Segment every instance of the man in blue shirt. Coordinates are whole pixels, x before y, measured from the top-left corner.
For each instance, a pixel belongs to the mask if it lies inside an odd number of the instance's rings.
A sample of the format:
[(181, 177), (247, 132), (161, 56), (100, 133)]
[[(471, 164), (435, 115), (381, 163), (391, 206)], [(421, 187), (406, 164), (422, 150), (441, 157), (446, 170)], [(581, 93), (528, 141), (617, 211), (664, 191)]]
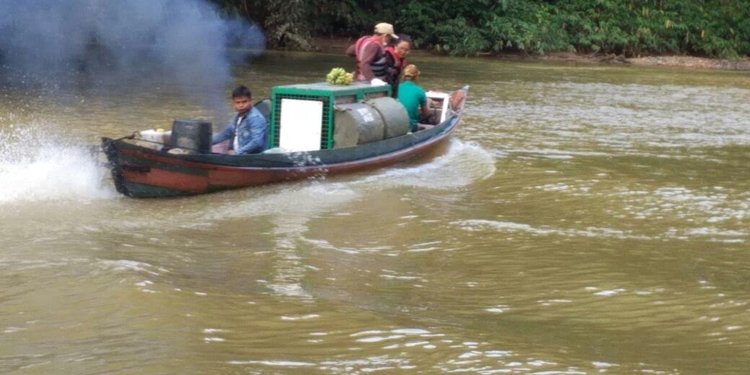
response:
[(229, 154), (242, 154), (259, 153), (265, 150), (267, 145), (267, 122), (265, 118), (257, 109), (252, 106), (252, 96), (250, 91), (247, 87), (240, 85), (232, 93), (232, 98), (233, 106), (236, 112), (233, 116), (231, 121), (223, 131), (214, 135), (212, 139), (212, 144), (214, 145), (229, 141)]

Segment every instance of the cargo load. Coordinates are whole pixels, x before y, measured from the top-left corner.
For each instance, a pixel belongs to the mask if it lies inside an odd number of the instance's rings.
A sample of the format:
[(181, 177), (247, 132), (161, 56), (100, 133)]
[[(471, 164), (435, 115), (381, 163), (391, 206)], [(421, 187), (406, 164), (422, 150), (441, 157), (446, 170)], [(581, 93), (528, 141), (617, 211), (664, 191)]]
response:
[(335, 106), (334, 119), (334, 148), (352, 147), (358, 145), (403, 135), (408, 132), (409, 121), (408, 114), (403, 106), (395, 99), (388, 97), (381, 97), (368, 100), (362, 103), (343, 104)]

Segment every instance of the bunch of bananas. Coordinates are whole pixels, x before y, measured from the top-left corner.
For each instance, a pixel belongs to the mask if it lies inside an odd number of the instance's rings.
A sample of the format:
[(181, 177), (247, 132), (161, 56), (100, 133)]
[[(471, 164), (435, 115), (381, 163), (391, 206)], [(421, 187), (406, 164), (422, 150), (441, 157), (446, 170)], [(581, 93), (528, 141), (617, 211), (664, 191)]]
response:
[(336, 67), (329, 72), (326, 77), (326, 81), (331, 84), (338, 85), (348, 85), (352, 83), (353, 78), (353, 74), (347, 72), (342, 68)]

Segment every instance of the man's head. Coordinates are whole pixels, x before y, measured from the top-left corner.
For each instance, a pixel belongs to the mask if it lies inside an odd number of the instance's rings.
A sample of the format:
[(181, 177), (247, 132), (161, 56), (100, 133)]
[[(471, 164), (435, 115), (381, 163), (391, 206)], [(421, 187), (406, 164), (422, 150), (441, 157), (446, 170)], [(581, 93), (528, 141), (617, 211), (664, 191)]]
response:
[(405, 80), (409, 80), (416, 81), (420, 74), (420, 72), (417, 67), (413, 64), (408, 64), (403, 70), (403, 75)]
[(374, 36), (381, 38), (381, 43), (385, 44), (389, 43), (391, 39), (398, 39), (399, 37), (394, 33), (394, 29), (392, 25), (388, 23), (377, 23), (374, 28)]
[(236, 112), (240, 115), (244, 114), (250, 110), (252, 106), (252, 96), (251, 92), (248, 88), (243, 85), (240, 85), (233, 90), (232, 95), (233, 106)]

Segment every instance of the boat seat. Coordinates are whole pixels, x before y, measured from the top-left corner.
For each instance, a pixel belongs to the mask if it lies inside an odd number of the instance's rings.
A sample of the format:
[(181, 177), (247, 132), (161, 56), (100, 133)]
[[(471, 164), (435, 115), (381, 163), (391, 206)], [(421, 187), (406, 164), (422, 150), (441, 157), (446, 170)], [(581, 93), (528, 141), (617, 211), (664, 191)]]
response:
[(271, 101), (271, 100), (266, 98), (259, 101), (254, 104), (254, 107), (263, 115), (267, 122), (270, 122), (270, 116), (272, 108)]

